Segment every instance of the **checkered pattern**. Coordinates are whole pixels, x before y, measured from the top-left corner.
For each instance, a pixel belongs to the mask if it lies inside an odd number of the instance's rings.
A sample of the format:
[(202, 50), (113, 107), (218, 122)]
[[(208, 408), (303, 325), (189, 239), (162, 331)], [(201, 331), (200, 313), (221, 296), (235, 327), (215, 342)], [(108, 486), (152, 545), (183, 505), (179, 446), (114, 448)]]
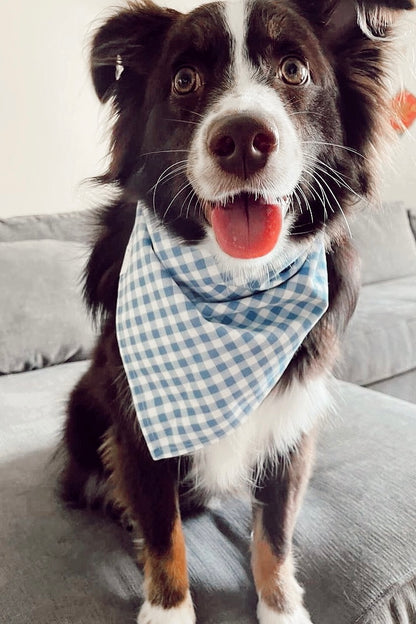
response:
[(139, 205), (135, 226), (129, 243), (120, 277), (117, 311), (117, 331), (119, 346), (141, 428), (151, 454), (155, 460), (188, 454), (228, 434), (242, 423), (260, 404), (277, 382), (305, 337), (326, 310), (328, 301), (326, 259), (322, 240), (316, 241), (307, 254), (297, 258), (282, 272), (266, 282), (238, 288), (221, 275), (212, 256), (198, 246), (185, 246), (174, 240), (164, 228), (147, 224), (142, 209)]

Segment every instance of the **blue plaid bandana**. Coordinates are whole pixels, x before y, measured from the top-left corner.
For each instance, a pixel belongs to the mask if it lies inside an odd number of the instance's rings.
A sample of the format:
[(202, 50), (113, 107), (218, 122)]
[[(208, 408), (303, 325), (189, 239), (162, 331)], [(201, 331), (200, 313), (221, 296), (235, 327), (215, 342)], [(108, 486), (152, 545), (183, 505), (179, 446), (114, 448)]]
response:
[(249, 286), (236, 286), (222, 276), (213, 257), (202, 247), (181, 245), (165, 229), (149, 223), (144, 209), (139, 205), (135, 224), (127, 250), (120, 276), (117, 309), (117, 334), (120, 351), (141, 429), (153, 459), (157, 460), (189, 454), (233, 431), (257, 408), (277, 383), (307, 334), (322, 316), (328, 306), (328, 292), (326, 260), (322, 237), (278, 274)]

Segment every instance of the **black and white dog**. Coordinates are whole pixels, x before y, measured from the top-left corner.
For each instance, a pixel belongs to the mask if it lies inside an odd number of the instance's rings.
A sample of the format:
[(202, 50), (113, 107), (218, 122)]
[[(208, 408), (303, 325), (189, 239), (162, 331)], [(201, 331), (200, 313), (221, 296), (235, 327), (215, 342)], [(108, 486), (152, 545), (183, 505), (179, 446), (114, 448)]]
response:
[[(376, 182), (377, 159), (388, 122), (387, 68), (396, 15), (414, 6), (413, 0), (228, 0), (202, 6), (187, 14), (157, 7), (149, 0), (136, 0), (108, 20), (97, 33), (92, 44), (91, 68), (96, 93), (103, 102), (111, 100), (115, 115), (109, 171), (99, 181), (118, 185), (121, 198), (98, 212), (99, 229), (86, 271), (85, 295), (88, 305), (101, 320), (102, 330), (90, 368), (72, 392), (64, 435), (68, 458), (62, 477), (62, 493), (67, 502), (81, 506), (103, 502), (121, 514), (126, 513), (144, 541), (145, 600), (138, 617), (139, 624), (193, 624), (195, 617), (188, 582), (181, 516), (185, 508), (203, 504), (209, 497), (243, 487), (251, 488), (253, 504), (252, 570), (259, 599), (258, 616), (260, 624), (311, 624), (294, 571), (291, 542), (296, 516), (308, 477), (316, 423), (328, 409), (330, 376), (337, 354), (337, 345), (356, 303), (359, 278), (346, 220), (358, 198), (370, 196)], [(116, 315), (120, 272), (135, 221), (138, 201), (150, 223), (157, 223), (176, 245), (203, 249), (232, 282), (252, 281), (279, 271), (320, 237), (325, 247), (329, 295), (327, 310), (302, 341), (271, 393), (230, 434), (189, 454), (155, 460), (150, 452), (138, 420), (116, 334)]]

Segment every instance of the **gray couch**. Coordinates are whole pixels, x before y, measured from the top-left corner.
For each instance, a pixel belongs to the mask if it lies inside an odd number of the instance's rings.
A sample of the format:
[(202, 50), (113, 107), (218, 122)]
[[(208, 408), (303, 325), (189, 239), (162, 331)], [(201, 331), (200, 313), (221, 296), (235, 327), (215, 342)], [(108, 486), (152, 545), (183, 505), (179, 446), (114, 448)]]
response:
[(344, 379), (416, 403), (416, 206), (413, 212), (400, 203), (386, 205), (375, 214), (371, 211), (364, 212), (363, 216), (351, 225), (353, 238), (362, 258), (362, 288), (359, 302), (354, 316), (346, 334), (344, 348), (344, 360), (341, 364), (339, 374)]
[[(141, 601), (141, 574), (134, 562), (129, 534), (96, 513), (64, 509), (54, 494), (55, 466), (50, 460), (59, 437), (67, 393), (85, 369), (94, 336), (80, 301), (78, 276), (85, 259), (85, 216), (75, 214), (44, 217), (28, 217), (0, 221), (0, 432), (0, 624), (119, 624), (133, 621)], [(306, 603), (316, 624), (416, 624), (416, 516), (415, 491), (416, 405), (358, 385), (370, 386), (414, 399), (416, 362), (416, 248), (406, 211), (399, 206), (390, 209), (394, 225), (378, 232), (376, 224), (354, 224), (354, 235), (362, 251), (364, 283), (360, 304), (344, 345), (346, 356), (339, 374), (353, 383), (334, 382), (337, 413), (321, 432), (315, 470), (298, 523), (295, 540), (300, 579), (306, 590)], [(255, 598), (249, 566), (249, 505), (239, 501), (229, 501), (186, 522), (189, 565), (199, 624), (255, 624)]]

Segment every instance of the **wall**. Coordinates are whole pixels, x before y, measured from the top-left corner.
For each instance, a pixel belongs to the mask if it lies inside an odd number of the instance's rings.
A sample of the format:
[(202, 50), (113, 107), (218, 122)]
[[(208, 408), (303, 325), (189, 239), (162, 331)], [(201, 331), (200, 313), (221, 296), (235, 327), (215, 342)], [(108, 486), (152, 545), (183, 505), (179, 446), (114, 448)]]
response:
[[(45, 0), (35, 3), (29, 0), (12, 0), (2, 5), (2, 17), (0, 29), (0, 70), (2, 78), (2, 96), (0, 102), (0, 134), (2, 141), (0, 152), (0, 162), (2, 197), (0, 216), (73, 210), (88, 206), (88, 193), (80, 182), (87, 177), (102, 172), (106, 153), (105, 130), (105, 116), (93, 93), (88, 74), (88, 36), (95, 24), (108, 13), (107, 7), (122, 4), (121, 0), (114, 3), (109, 0)], [(416, 127), (410, 134), (399, 141), (397, 154), (394, 159), (395, 172), (386, 172), (385, 196), (402, 197), (409, 200), (416, 197), (416, 177), (414, 173), (416, 161)], [(199, 0), (169, 0), (172, 7), (186, 10), (197, 4)], [(408, 75), (406, 80), (416, 94), (416, 78)]]
[[(382, 198), (393, 200), (399, 199), (416, 209), (416, 121), (399, 139), (393, 149), (390, 161), (386, 164), (383, 177), (384, 181), (381, 191)], [(406, 15), (403, 25), (402, 39), (403, 43), (401, 47), (399, 60), (396, 71), (397, 81), (396, 89), (404, 86), (416, 96), (416, 12)]]
[(84, 178), (95, 174), (101, 169), (100, 161), (106, 154), (105, 142), (101, 141), (100, 111), (90, 85), (87, 68), (87, 52), (86, 45), (89, 26), (110, 2), (102, 0), (43, 0), (39, 3), (28, 0), (11, 0), (2, 4), (0, 51), (1, 74), (0, 133), (2, 144), (0, 149), (2, 198), (0, 216), (21, 214), (64, 211), (79, 208), (83, 205), (79, 182)]

